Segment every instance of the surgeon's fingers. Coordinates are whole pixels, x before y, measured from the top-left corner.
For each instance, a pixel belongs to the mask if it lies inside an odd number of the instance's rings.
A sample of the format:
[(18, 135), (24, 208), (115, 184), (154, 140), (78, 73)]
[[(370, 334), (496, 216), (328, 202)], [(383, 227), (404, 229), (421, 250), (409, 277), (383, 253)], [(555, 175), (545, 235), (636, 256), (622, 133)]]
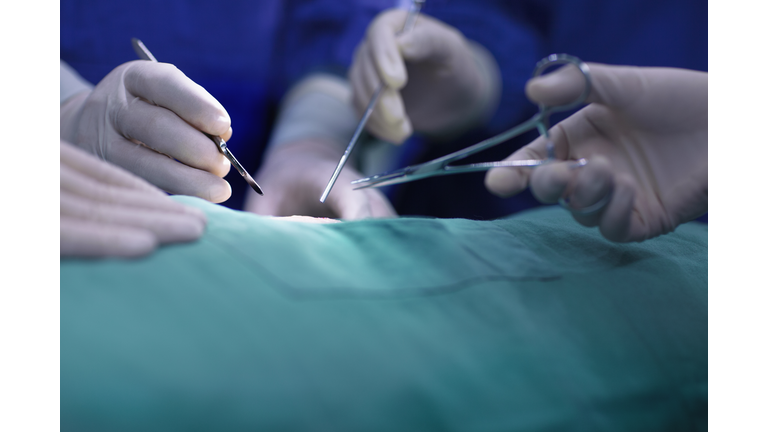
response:
[(204, 222), (208, 219), (200, 209), (183, 205), (171, 199), (166, 195), (150, 185), (153, 191), (160, 194), (148, 193), (143, 190), (131, 189), (102, 183), (79, 171), (75, 170), (64, 164), (60, 165), (60, 189), (87, 199), (107, 204), (113, 204), (145, 209), (190, 215)]
[[(388, 87), (384, 87), (372, 114), (366, 124), (366, 129), (378, 138), (392, 143), (399, 144), (412, 134), (412, 126), (405, 112), (404, 103), (401, 96), (397, 90)], [(370, 52), (365, 42), (357, 48), (356, 60), (350, 71), (350, 80), (353, 91), (353, 103), (357, 111), (362, 115), (365, 111), (373, 96), (382, 83), (373, 65), (373, 61), (370, 56)]]
[(601, 233), (606, 239), (617, 242), (641, 241), (647, 237), (647, 232), (645, 224), (639, 212), (635, 211), (635, 201), (637, 194), (636, 184), (629, 176), (621, 174), (617, 174), (614, 180), (613, 193), (610, 201), (602, 216), (599, 227)]
[[(492, 193), (503, 198), (509, 197), (517, 194), (521, 192), (527, 187), (531, 172), (531, 168), (509, 168), (505, 167), (491, 169), (486, 174), (484, 182), (487, 189)], [(508, 161), (532, 159), (540, 159), (533, 149), (530, 145), (520, 149), (503, 161)]]
[(219, 177), (223, 177), (229, 172), (230, 162), (221, 154), (212, 140), (183, 120), (173, 112), (164, 107), (152, 105), (138, 98), (127, 101), (127, 107), (118, 111), (114, 119), (115, 127), (124, 137), (138, 140), (156, 151), (166, 154), (191, 167), (207, 171)]
[(399, 91), (388, 87), (383, 89), (381, 98), (379, 102), (377, 110), (381, 114), (376, 117), (377, 123), (382, 129), (386, 129), (388, 136), (388, 141), (399, 145), (413, 133), (411, 122), (405, 110), (404, 102)]
[[(572, 211), (573, 217), (581, 224), (589, 227), (596, 226), (600, 223), (602, 216), (611, 200), (614, 190), (614, 175), (613, 170), (608, 159), (602, 156), (596, 155), (585, 166), (574, 168), (576, 175), (572, 177), (572, 181), (563, 197), (567, 202)], [(603, 208), (596, 208), (592, 211), (581, 213), (579, 209), (588, 209), (595, 206)]]
[[(547, 199), (541, 201), (551, 203), (562, 197), (567, 201), (575, 220), (586, 227), (599, 226), (601, 233), (606, 239), (617, 242), (638, 241), (643, 239), (647, 230), (638, 213), (634, 211), (636, 187), (631, 177), (615, 173), (608, 159), (602, 156), (593, 156), (585, 166), (575, 168), (573, 162), (564, 162), (543, 166), (534, 171), (531, 181), (531, 187), (537, 198), (544, 195)], [(594, 210), (587, 212), (580, 211), (597, 205)]]
[[(546, 160), (548, 156), (547, 144), (551, 141), (554, 145), (556, 159), (567, 160), (569, 152), (569, 140), (563, 127), (564, 121), (549, 130), (549, 138), (541, 136), (515, 152), (503, 161), (528, 160)], [(486, 173), (485, 180), (486, 189), (500, 197), (509, 197), (521, 192), (527, 187), (532, 173), (532, 168), (503, 167), (491, 169)]]
[(356, 48), (355, 59), (349, 71), (348, 76), (352, 89), (353, 94), (352, 101), (357, 112), (362, 115), (366, 108), (373, 94), (378, 83), (370, 84), (371, 79), (378, 80), (378, 77), (371, 78), (371, 72), (374, 68), (370, 63), (370, 57), (368, 53), (367, 45), (364, 41)]
[(128, 258), (144, 256), (156, 249), (158, 245), (157, 238), (148, 230), (126, 226), (117, 226), (113, 224), (98, 223), (76, 219), (71, 217), (61, 216), (60, 221), (60, 255), (66, 257), (123, 257)]
[[(402, 124), (407, 120), (404, 103), (399, 91), (399, 89), (386, 85), (382, 89), (379, 99), (371, 119), (370, 119), (384, 127), (390, 129), (395, 133), (402, 128)], [(373, 68), (373, 61), (364, 61), (362, 66), (363, 70), (365, 91), (366, 95), (358, 99), (360, 106), (360, 112), (364, 111), (370, 100), (382, 84), (382, 82)], [(361, 55), (364, 57), (371, 52), (365, 49)]]
[(185, 214), (119, 205), (91, 200), (69, 192), (62, 189), (60, 196), (60, 215), (65, 217), (102, 224), (133, 227), (149, 231), (162, 243), (188, 242), (199, 238), (204, 231), (205, 223), (195, 216)]
[(355, 220), (367, 218), (372, 218), (371, 210), (367, 202), (367, 198), (364, 193), (352, 194), (348, 193), (349, 187), (345, 185), (341, 188), (335, 189), (329, 195), (326, 200), (326, 204), (333, 218), (334, 217), (349, 220)]
[(409, 119), (405, 114), (401, 95), (394, 89), (385, 88), (372, 115), (367, 122), (366, 127), (368, 131), (378, 138), (390, 143), (398, 145), (403, 143), (413, 132), (412, 126)]
[(117, 165), (144, 179), (163, 190), (173, 194), (196, 196), (217, 204), (228, 199), (231, 194), (231, 188), (228, 182), (209, 172), (192, 168), (148, 148), (125, 140), (124, 145), (111, 145), (109, 151), (109, 159)]
[[(585, 166), (579, 166), (572, 162), (561, 162), (545, 165), (535, 169), (531, 177), (531, 189), (535, 197), (545, 203), (555, 203), (561, 198), (566, 199), (576, 221), (585, 226), (599, 226), (603, 236), (612, 241), (621, 242), (642, 240), (645, 231), (642, 220), (633, 212), (636, 190), (633, 182), (630, 177), (614, 173), (608, 159), (602, 156), (593, 156)], [(600, 205), (605, 202), (604, 206), (584, 214), (578, 210)]]
[(338, 215), (341, 219), (350, 220), (356, 220), (370, 218), (376, 218), (397, 217), (397, 214), (387, 199), (380, 191), (373, 189), (368, 189), (354, 190), (350, 184), (338, 189), (338, 193), (332, 198), (329, 194), (328, 203), (334, 214)]
[[(643, 88), (642, 83), (644, 79), (638, 68), (626, 66), (612, 66), (595, 63), (587, 63), (591, 77), (591, 90), (585, 102), (590, 103), (598, 103), (614, 107), (621, 107), (636, 101)], [(568, 104), (576, 100), (584, 90), (586, 81), (583, 75), (575, 65), (568, 65), (553, 72), (531, 79), (527, 82), (525, 90), (528, 97), (531, 101), (551, 106)]]
[(222, 135), (228, 132), (231, 121), (229, 115), (220, 103), (202, 87), (191, 80), (172, 64), (141, 61), (136, 61), (125, 71), (124, 82), (127, 91), (156, 105), (167, 108), (196, 128), (213, 135)]
[[(400, 129), (403, 122), (407, 120), (404, 103), (398, 88), (387, 85), (381, 88), (383, 89), (371, 119), (378, 122), (383, 126), (395, 130)], [(365, 98), (359, 101), (364, 104), (362, 108), (364, 110), (370, 99), (382, 84), (382, 81), (374, 67), (374, 62), (371, 56), (371, 50), (364, 50), (361, 54), (362, 58), (369, 57), (362, 64), (365, 88), (367, 95)]]
[(337, 181), (336, 185), (326, 199), (325, 203), (325, 209), (331, 217), (353, 220), (373, 217), (367, 202), (368, 198), (365, 194), (360, 191), (355, 191), (350, 183), (355, 176), (350, 168), (345, 167)]
[(224, 134), (218, 136), (221, 138), (226, 142), (230, 139), (233, 133), (231, 126)]
[(367, 101), (371, 98), (379, 87), (386, 84), (380, 77), (376, 69), (370, 49), (370, 44), (364, 43), (359, 52), (360, 63), (360, 82), (362, 85), (362, 91), (358, 100), (361, 104), (363, 109), (367, 105)]
[(366, 82), (367, 78), (365, 76), (363, 63), (365, 62), (366, 57), (363, 51), (367, 50), (367, 46), (365, 40), (356, 46), (353, 62), (348, 71), (348, 79), (353, 91), (353, 103), (358, 110), (361, 110), (360, 103), (363, 100), (370, 97)]
[(95, 156), (84, 151), (65, 141), (61, 141), (60, 146), (60, 160), (62, 168), (66, 166), (102, 184), (118, 186), (124, 188), (138, 190), (145, 194), (152, 195), (165, 198), (166, 194), (137, 176), (99, 159)]
[[(355, 56), (355, 61), (350, 71), (349, 76), (353, 92), (353, 103), (358, 112), (362, 114), (365, 110), (374, 94), (382, 82), (375, 70), (367, 43), (363, 42), (358, 46)], [(378, 106), (374, 112), (374, 116), (381, 110)]]
[(388, 86), (395, 89), (401, 89), (407, 83), (407, 74), (404, 62), (396, 40), (396, 34), (402, 29), (408, 12), (401, 10), (390, 10), (382, 13), (377, 16), (367, 30), (367, 41), (369, 42), (374, 64), (379, 75)]
[[(348, 220), (354, 220), (368, 218), (397, 217), (396, 212), (382, 192), (376, 189), (363, 189), (355, 190), (351, 182), (362, 177), (358, 171), (348, 164), (341, 172), (334, 187), (325, 201), (314, 216), (325, 216), (336, 217)], [(336, 161), (334, 156), (329, 156), (335, 153), (332, 146), (325, 145), (321, 142), (314, 142), (312, 147), (302, 153), (307, 156), (310, 152), (315, 152), (315, 158), (310, 162), (313, 166), (321, 169), (322, 174), (309, 174), (304, 180), (308, 183), (301, 189), (312, 190), (311, 197), (312, 202), (317, 202), (317, 197), (325, 186), (328, 170), (335, 166)]]
[(557, 203), (560, 198), (564, 195), (569, 186), (576, 177), (577, 173), (572, 161), (564, 161), (560, 162), (550, 163), (533, 169), (530, 175), (530, 185), (531, 191), (535, 198), (541, 202), (547, 204)]
[(529, 99), (535, 103), (541, 103), (549, 106), (564, 105), (575, 101), (583, 91), (585, 86), (585, 80), (577, 67), (573, 65), (567, 65), (557, 70), (538, 77), (532, 78), (526, 83), (525, 92)]
[(370, 190), (366, 191), (368, 199), (370, 210), (371, 218), (388, 218), (397, 217), (398, 215), (396, 211), (390, 202), (382, 192), (378, 190)]

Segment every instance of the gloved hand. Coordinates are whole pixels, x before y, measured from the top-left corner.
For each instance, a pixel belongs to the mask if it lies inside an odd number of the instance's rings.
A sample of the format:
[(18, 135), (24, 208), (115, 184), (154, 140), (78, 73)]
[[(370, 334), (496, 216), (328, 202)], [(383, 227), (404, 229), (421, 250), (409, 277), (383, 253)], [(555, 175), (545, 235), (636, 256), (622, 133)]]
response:
[(135, 174), (169, 193), (198, 196), (213, 202), (224, 202), (231, 194), (230, 185), (222, 179), (229, 171), (230, 165), (211, 140), (199, 131), (204, 131), (227, 140), (231, 136), (230, 119), (223, 107), (206, 91), (188, 78), (172, 64), (145, 61), (132, 61), (119, 66), (106, 76), (92, 91), (79, 93), (62, 102), (60, 116), (61, 138)]
[(285, 143), (271, 149), (256, 176), (256, 181), (268, 192), (263, 196), (258, 196), (252, 191), (248, 191), (245, 206), (246, 211), (264, 215), (282, 216), (301, 215), (337, 218), (352, 220), (371, 218), (396, 217), (396, 213), (387, 199), (380, 191), (373, 188), (354, 190), (351, 181), (364, 177), (348, 164), (343, 169), (325, 203), (320, 203), (319, 199), (338, 162), (339, 156), (339, 147), (322, 140), (304, 140), (289, 143)]
[(185, 206), (173, 200), (161, 191), (143, 180), (62, 140), (60, 146), (60, 255), (64, 257), (135, 257), (149, 254), (161, 244), (192, 241), (200, 237), (206, 224), (206, 216), (198, 209)]
[(365, 38), (357, 47), (349, 75), (354, 94), (353, 102), (358, 112), (363, 113), (371, 97), (382, 81), (388, 84), (367, 124), (368, 131), (383, 140), (399, 144), (411, 135), (413, 130), (434, 135), (455, 133), (478, 123), (495, 109), (499, 92), (500, 82), (498, 67), (492, 56), (482, 47), (466, 39), (458, 30), (423, 14), (419, 15), (412, 31), (397, 35), (403, 27), (407, 12), (402, 10), (389, 10), (378, 15), (369, 27)]
[[(576, 220), (585, 226), (598, 226), (603, 236), (617, 242), (640, 241), (672, 231), (676, 226), (704, 214), (708, 204), (708, 73), (680, 69), (630, 67), (589, 64), (593, 85), (587, 106), (550, 129), (558, 162), (532, 169), (502, 168), (489, 171), (485, 179), (486, 187), (501, 197), (513, 196), (530, 184), (533, 194), (543, 203), (555, 203), (562, 197), (567, 201)], [(548, 75), (530, 80), (525, 91), (532, 101), (550, 105), (566, 103), (577, 98), (583, 89), (584, 79), (575, 67), (569, 66)], [(511, 155), (507, 160), (547, 158), (546, 141), (541, 137)], [(582, 158), (589, 160), (586, 166), (575, 168), (574, 161)], [(587, 214), (577, 211), (591, 206), (601, 207)]]

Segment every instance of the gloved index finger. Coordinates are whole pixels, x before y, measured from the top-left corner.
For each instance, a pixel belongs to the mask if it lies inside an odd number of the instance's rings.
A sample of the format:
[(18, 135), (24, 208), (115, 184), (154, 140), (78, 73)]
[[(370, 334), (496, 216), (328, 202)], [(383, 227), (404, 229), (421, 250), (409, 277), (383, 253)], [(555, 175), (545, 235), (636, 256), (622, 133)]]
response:
[(204, 132), (217, 136), (227, 134), (231, 123), (230, 117), (222, 105), (202, 87), (191, 80), (173, 65), (165, 63), (157, 63), (145, 61), (135, 61), (124, 75), (124, 84), (128, 92), (159, 106), (169, 109), (194, 127)]
[[(495, 168), (488, 171), (485, 178), (485, 186), (493, 193), (502, 197), (509, 197), (521, 192), (528, 186), (531, 172), (531, 168), (518, 168), (504, 167), (502, 168)], [(516, 151), (511, 155), (503, 160), (505, 161), (522, 160), (540, 160), (546, 158), (546, 139), (543, 137), (539, 137), (531, 143)]]
[(380, 14), (369, 27), (367, 33), (367, 39), (371, 49), (373, 60), (381, 78), (390, 88), (399, 89), (405, 86), (407, 79), (405, 65), (396, 40), (396, 34), (402, 29), (408, 13), (402, 10), (392, 10)]
[(103, 183), (140, 191), (159, 197), (166, 197), (165, 193), (145, 181), (139, 177), (120, 168), (99, 159), (93, 155), (87, 153), (64, 141), (60, 142), (60, 161), (62, 166), (68, 166), (77, 171), (98, 181)]
[[(568, 118), (549, 130), (549, 138), (540, 136), (530, 143), (516, 151), (503, 161), (524, 160), (543, 160), (548, 158), (547, 143), (551, 141), (554, 145), (555, 159), (564, 160), (568, 159), (571, 151), (568, 137), (561, 123), (568, 123)], [(532, 169), (522, 167), (518, 168), (504, 167), (489, 170), (485, 178), (485, 186), (493, 193), (502, 197), (509, 197), (522, 191), (529, 185)]]

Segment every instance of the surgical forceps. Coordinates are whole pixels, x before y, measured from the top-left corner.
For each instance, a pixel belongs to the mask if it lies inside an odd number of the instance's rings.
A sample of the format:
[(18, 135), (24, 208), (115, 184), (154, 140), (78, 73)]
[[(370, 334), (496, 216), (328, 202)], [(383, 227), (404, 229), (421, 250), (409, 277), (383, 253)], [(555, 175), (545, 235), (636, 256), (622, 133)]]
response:
[[(329, 181), (320, 199), (320, 203), (324, 203), (328, 196), (346, 162), (357, 142), (366, 124), (374, 109), (385, 86), (386, 85), (382, 82), (373, 94), (361, 119), (358, 124), (348, 145)], [(416, 19), (420, 10), (426, 0), (414, 0), (408, 13), (401, 33), (407, 32), (411, 30), (415, 24)]]
[[(225, 156), (257, 194), (263, 195), (263, 192), (261, 188), (234, 156), (228, 148), (226, 143), (222, 138), (203, 132), (202, 133), (214, 142), (220, 152)], [(138, 38), (132, 38), (131, 42), (135, 52), (141, 59), (150, 61), (157, 62), (156, 58), (152, 54), (144, 44)]]
[[(539, 76), (549, 67), (560, 64), (572, 64), (578, 67), (585, 79), (585, 88), (579, 97), (573, 102), (565, 105), (553, 106), (539, 105), (539, 112), (527, 121), (495, 136), (463, 149), (425, 163), (419, 164), (353, 181), (352, 185), (359, 185), (356, 189), (361, 189), (371, 187), (379, 187), (422, 179), (434, 176), (482, 171), (498, 167), (534, 167), (555, 161), (554, 145), (549, 138), (549, 117), (551, 113), (569, 110), (581, 105), (586, 99), (591, 90), (591, 75), (587, 64), (576, 57), (566, 54), (553, 54), (538, 62), (531, 76), (535, 77)], [(478, 163), (463, 165), (449, 165), (452, 163), (516, 137), (534, 128), (538, 130), (541, 135), (547, 138), (547, 159), (539, 160), (521, 160)], [(582, 158), (577, 161), (577, 166), (586, 166), (587, 160)]]

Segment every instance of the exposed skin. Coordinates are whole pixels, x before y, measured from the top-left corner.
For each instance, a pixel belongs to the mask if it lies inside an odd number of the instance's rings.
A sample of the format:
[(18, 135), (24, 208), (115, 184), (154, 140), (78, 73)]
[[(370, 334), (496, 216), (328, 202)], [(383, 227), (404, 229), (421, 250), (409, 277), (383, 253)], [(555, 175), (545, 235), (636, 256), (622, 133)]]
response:
[[(574, 219), (586, 226), (598, 226), (604, 237), (615, 242), (642, 241), (671, 231), (679, 225), (706, 213), (708, 204), (708, 74), (703, 72), (669, 68), (647, 68), (590, 64), (593, 86), (585, 107), (552, 128), (550, 132), (558, 161), (532, 169), (502, 168), (488, 171), (485, 181), (489, 190), (502, 197), (512, 196), (530, 186), (534, 195), (543, 203), (555, 203), (560, 198), (569, 198), (571, 207), (579, 210), (609, 198), (606, 206), (593, 214), (583, 215), (574, 212)], [(575, 67), (566, 67), (552, 74), (530, 80), (525, 89), (532, 102), (553, 105), (576, 99), (583, 89), (584, 79)], [(505, 160), (546, 159), (546, 139), (540, 138), (512, 154)], [(573, 168), (574, 161), (584, 157), (590, 162), (582, 168)]]
[(60, 138), (127, 170), (170, 193), (197, 196), (213, 202), (224, 202), (231, 194), (231, 188), (223, 178), (229, 172), (230, 164), (211, 141), (201, 131), (220, 136), (227, 141), (231, 136), (230, 118), (222, 106), (208, 93), (171, 64), (142, 61), (132, 61), (117, 67), (98, 83), (93, 90), (72, 96), (61, 105), (60, 120)]

